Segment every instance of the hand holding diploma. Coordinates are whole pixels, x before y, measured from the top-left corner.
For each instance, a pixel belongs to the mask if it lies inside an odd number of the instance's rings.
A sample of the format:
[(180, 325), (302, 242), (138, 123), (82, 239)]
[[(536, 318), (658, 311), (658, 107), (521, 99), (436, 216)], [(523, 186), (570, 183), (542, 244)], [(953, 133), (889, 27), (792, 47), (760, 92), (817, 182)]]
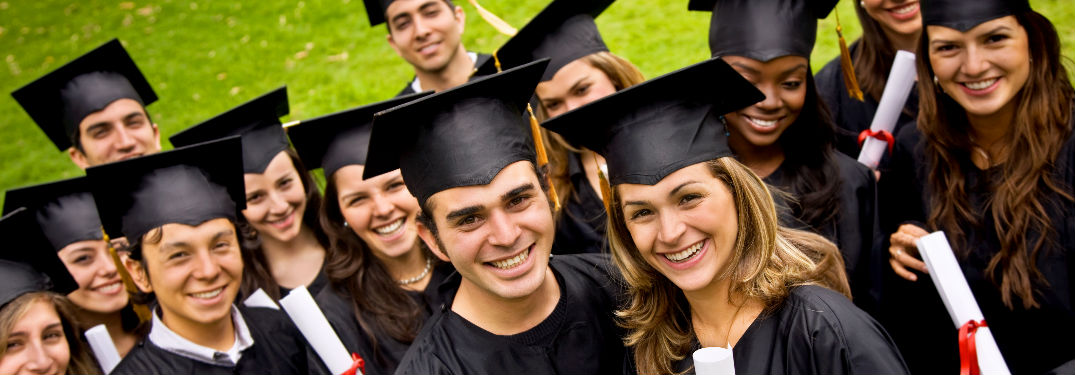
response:
[(890, 152), (895, 140), (893, 133), (896, 123), (914, 85), (916, 76), (915, 65), (915, 55), (910, 52), (899, 50), (895, 57), (879, 104), (869, 129), (859, 134), (859, 142), (861, 149), (860, 154), (857, 160), (871, 169), (876, 169), (882, 157), (886, 150)]
[(279, 301), (283, 309), (287, 313), (314, 350), (333, 374), (352, 375), (357, 375), (361, 374), (362, 359), (358, 356), (349, 354), (308, 291), (304, 285), (294, 289), (285, 297)]

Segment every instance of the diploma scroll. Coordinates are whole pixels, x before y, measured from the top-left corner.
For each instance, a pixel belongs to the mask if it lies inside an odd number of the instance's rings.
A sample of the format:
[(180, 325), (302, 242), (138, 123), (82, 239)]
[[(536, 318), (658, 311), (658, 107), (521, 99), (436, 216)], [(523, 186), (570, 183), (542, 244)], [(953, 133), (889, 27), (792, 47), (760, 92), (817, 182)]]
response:
[(915, 83), (916, 74), (914, 53), (900, 50), (895, 57), (880, 101), (869, 130), (860, 135), (860, 142), (865, 141), (861, 146), (860, 154), (857, 160), (872, 169), (876, 169), (883, 155), (889, 148), (894, 137), (893, 132), (903, 108)]
[[(917, 239), (917, 246), (928, 268), (931, 277), (957, 330), (963, 335), (970, 331), (969, 337), (974, 343), (968, 346), (973, 349), (969, 354), (972, 358), (976, 356), (977, 367), (980, 368), (982, 374), (1011, 374), (996, 343), (988, 327), (985, 323), (983, 314), (972, 293), (946, 237), (943, 232), (935, 232)], [(961, 347), (961, 353), (967, 348)]]
[(267, 308), (275, 310), (280, 310), (280, 308), (267, 294), (263, 289), (259, 288), (247, 298), (244, 300), (243, 304), (248, 307), (256, 307)]
[(85, 331), (85, 336), (98, 363), (105, 374), (111, 373), (113, 369), (117, 366), (121, 359), (113, 341), (104, 324), (99, 324)]
[(717, 347), (708, 347), (697, 350), (693, 354), (695, 373), (698, 375), (735, 375), (733, 352), (731, 348)]
[(333, 374), (354, 373), (356, 360), (349, 354), (337, 335), (331, 327), (323, 313), (319, 308), (304, 285), (294, 289), (285, 297), (279, 300), (283, 310), (287, 313), (314, 350)]

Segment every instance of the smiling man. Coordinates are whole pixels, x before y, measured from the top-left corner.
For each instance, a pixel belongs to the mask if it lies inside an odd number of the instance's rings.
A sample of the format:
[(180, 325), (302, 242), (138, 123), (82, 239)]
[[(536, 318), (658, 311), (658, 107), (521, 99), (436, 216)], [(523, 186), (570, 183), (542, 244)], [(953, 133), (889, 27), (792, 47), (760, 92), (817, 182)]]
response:
[(424, 326), (397, 369), (396, 374), (575, 373), (619, 373), (623, 362), (624, 348), (614, 318), (621, 292), (606, 256), (595, 254), (549, 257), (555, 232), (552, 210), (541, 175), (537, 172), (530, 130), (523, 117), (524, 109), (547, 64), (547, 59), (486, 77), (385, 112), (375, 118), (364, 178), (399, 169), (410, 192), (417, 197), (422, 209), (418, 234), (440, 259), (451, 262), (457, 271), (439, 286), (440, 300), (446, 301)]
[(465, 26), (465, 14), (462, 8), (457, 6), (450, 0), (364, 0), (371, 27), (387, 22), (387, 41), (397, 54), (414, 67), (415, 77), (397, 96), (401, 96), (429, 90), (442, 91), (465, 83), (477, 67), (489, 59), (490, 55), (468, 52), (464, 47), (461, 39)]
[(156, 100), (157, 96), (117, 38), (103, 45), (12, 93), (12, 95), (59, 149), (66, 152), (72, 161), (81, 168), (123, 160), (161, 151), (159, 130), (144, 108)]

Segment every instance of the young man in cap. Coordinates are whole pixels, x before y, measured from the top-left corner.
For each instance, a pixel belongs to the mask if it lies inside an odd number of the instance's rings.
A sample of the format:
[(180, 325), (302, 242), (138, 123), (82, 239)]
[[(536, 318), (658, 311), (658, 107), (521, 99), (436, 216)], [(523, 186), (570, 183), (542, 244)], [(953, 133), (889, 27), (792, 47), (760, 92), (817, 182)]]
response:
[(158, 98), (145, 78), (118, 40), (114, 39), (12, 93), (14, 97), (49, 138), (61, 151), (65, 151), (73, 162), (82, 169), (92, 166), (159, 152), (161, 148), (159, 130), (144, 108)]
[(366, 9), (371, 26), (387, 23), (388, 34), (386, 40), (396, 53), (414, 67), (415, 77), (397, 96), (432, 90), (441, 91), (463, 84), (469, 79), (476, 67), (488, 60), (490, 56), (466, 51), (461, 39), (465, 26), (465, 13), (462, 7), (457, 6), (450, 0), (365, 0)]
[(457, 271), (438, 288), (444, 305), (428, 320), (397, 368), (396, 374), (567, 373), (612, 373), (621, 371), (624, 352), (620, 330), (614, 319), (621, 292), (606, 255), (592, 254), (549, 257), (555, 232), (552, 207), (545, 193), (546, 183), (536, 167), (533, 140), (522, 113), (549, 60), (540, 60), (386, 111), (375, 119), (365, 174), (367, 178), (400, 168), (407, 187), (420, 203), (419, 235), (438, 257), (453, 264)]

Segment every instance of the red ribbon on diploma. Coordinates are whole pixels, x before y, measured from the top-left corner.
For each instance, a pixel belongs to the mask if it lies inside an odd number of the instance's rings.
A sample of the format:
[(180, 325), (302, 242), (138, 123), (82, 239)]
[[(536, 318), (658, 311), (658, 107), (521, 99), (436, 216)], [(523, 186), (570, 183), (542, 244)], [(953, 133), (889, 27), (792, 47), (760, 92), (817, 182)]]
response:
[(895, 142), (893, 135), (888, 131), (883, 130), (877, 131), (871, 129), (868, 129), (861, 131), (858, 137), (858, 144), (860, 148), (865, 140), (870, 137), (883, 141), (887, 143), (887, 150), (890, 155)]
[(961, 326), (959, 330), (960, 371), (960, 375), (980, 375), (980, 371), (977, 357), (975, 336), (978, 328), (987, 327), (985, 320), (977, 321), (971, 320)]
[(353, 364), (352, 364), (351, 368), (346, 371), (340, 375), (353, 375), (364, 374), (365, 371), (363, 358), (356, 353), (352, 353)]

